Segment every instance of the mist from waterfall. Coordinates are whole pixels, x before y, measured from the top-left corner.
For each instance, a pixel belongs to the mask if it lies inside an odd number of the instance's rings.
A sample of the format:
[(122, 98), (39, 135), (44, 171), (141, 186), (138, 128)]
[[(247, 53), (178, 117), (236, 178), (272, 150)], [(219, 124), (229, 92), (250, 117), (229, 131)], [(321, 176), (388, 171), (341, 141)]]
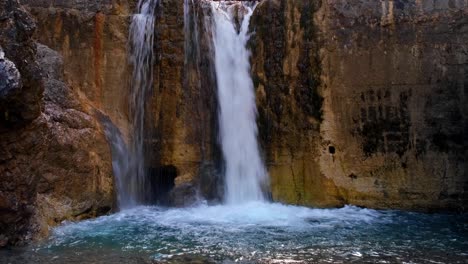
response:
[(129, 35), (129, 62), (133, 69), (131, 82), (130, 101), (130, 109), (131, 134), (128, 155), (128, 165), (127, 173), (121, 175), (125, 179), (118, 179), (120, 196), (119, 203), (120, 207), (131, 207), (138, 204), (144, 203), (148, 195), (149, 189), (147, 179), (145, 164), (146, 157), (145, 152), (145, 121), (147, 118), (146, 104), (147, 100), (151, 95), (153, 83), (153, 64), (154, 60), (153, 55), (155, 16), (155, 11), (159, 0), (139, 0), (137, 7), (137, 12), (133, 15)]
[[(249, 39), (249, 21), (257, 4), (247, 4), (236, 1), (227, 2), (211, 2), (213, 16), (212, 25), (216, 73), (218, 88), (220, 139), (225, 165), (225, 202), (229, 204), (239, 204), (254, 201), (264, 201), (265, 197), (263, 190), (267, 185), (267, 172), (260, 154), (257, 139), (258, 130), (256, 122), (257, 113), (254, 87), (250, 72), (250, 53), (246, 46)], [(239, 25), (235, 21), (241, 21)]]

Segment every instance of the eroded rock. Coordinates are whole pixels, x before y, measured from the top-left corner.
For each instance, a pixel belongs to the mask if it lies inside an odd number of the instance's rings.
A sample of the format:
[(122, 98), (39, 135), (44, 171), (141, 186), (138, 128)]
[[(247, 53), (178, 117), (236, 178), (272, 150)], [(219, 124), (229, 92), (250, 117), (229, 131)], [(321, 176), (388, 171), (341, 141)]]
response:
[[(0, 93), (1, 100), (0, 109), (0, 131), (5, 127), (15, 127), (24, 125), (33, 120), (40, 114), (41, 106), (41, 96), (43, 89), (42, 79), (40, 70), (38, 66), (35, 62), (34, 53), (34, 44), (31, 37), (35, 29), (35, 24), (31, 17), (27, 14), (16, 0), (2, 0), (0, 3), (0, 19), (2, 20), (0, 28), (0, 46), (3, 50), (4, 56), (3, 63), (3, 75), (9, 76), (7, 83), (1, 84)], [(21, 83), (17, 77), (14, 68), (21, 74)], [(6, 79), (2, 78), (2, 83)], [(9, 70), (9, 73), (4, 72)]]
[[(75, 220), (100, 215), (110, 211), (113, 205), (113, 184), (110, 152), (101, 127), (94, 116), (94, 110), (87, 100), (82, 98), (63, 82), (62, 59), (58, 53), (42, 45), (37, 46), (31, 39), (32, 32), (23, 28), (28, 24), (21, 20), (30, 21), (28, 15), (19, 5), (17, 1), (0, 1), (2, 17), (15, 18), (15, 23), (0, 24), (0, 43), (4, 49), (6, 58), (11, 58), (13, 63), (3, 64), (11, 69), (16, 65), (18, 73), (13, 80), (24, 85), (14, 95), (14, 99), (5, 104), (0, 104), (0, 110), (9, 109), (17, 119), (0, 119), (0, 167), (0, 245), (20, 245), (47, 234), (50, 226), (54, 226), (64, 220)], [(22, 104), (35, 102), (27, 108)]]

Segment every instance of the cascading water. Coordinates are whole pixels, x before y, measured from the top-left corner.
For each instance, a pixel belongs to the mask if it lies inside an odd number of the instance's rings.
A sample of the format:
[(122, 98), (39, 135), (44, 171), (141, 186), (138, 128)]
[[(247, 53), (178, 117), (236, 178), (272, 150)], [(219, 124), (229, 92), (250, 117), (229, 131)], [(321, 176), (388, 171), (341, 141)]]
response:
[[(211, 2), (213, 17), (212, 31), (215, 55), (215, 64), (218, 87), (220, 137), (225, 165), (225, 202), (229, 204), (235, 204), (253, 201), (264, 201), (265, 197), (263, 190), (267, 183), (267, 173), (263, 162), (260, 156), (257, 135), (258, 131), (256, 121), (257, 114), (254, 87), (250, 74), (249, 52), (246, 46), (249, 39), (249, 22), (257, 3), (247, 4), (237, 1), (229, 1), (227, 2)], [(236, 20), (241, 21), (239, 31), (237, 27)]]
[(147, 119), (146, 102), (152, 90), (153, 82), (153, 51), (154, 37), (155, 15), (156, 6), (159, 0), (139, 0), (137, 7), (137, 12), (133, 17), (130, 29), (129, 43), (130, 53), (130, 63), (133, 68), (133, 73), (131, 85), (130, 104), (130, 113), (132, 128), (132, 132), (129, 156), (129, 170), (125, 177), (124, 183), (121, 188), (126, 188), (118, 191), (122, 194), (120, 207), (128, 207), (145, 202), (148, 195), (148, 190), (147, 177), (145, 169), (145, 149), (144, 145), (145, 131), (145, 120)]
[(120, 207), (126, 207), (126, 203), (127, 199), (130, 195), (128, 188), (126, 188), (128, 179), (127, 175), (130, 171), (129, 164), (129, 153), (128, 148), (122, 135), (119, 130), (111, 121), (108, 117), (102, 114), (99, 114), (100, 120), (104, 128), (105, 134), (111, 148), (112, 158), (112, 164), (115, 181), (117, 190), (117, 201)]

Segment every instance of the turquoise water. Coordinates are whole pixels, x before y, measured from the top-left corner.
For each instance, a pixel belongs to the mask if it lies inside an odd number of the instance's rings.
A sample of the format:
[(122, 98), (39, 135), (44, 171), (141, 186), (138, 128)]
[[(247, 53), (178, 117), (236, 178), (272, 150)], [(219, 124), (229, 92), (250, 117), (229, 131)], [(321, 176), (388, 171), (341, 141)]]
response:
[(201, 205), (193, 208), (171, 209), (156, 207), (140, 207), (92, 220), (75, 223), (66, 223), (54, 229), (51, 238), (31, 248), (0, 251), (0, 255), (5, 263), (229, 263), (242, 263), (468, 263), (468, 215), (432, 214), (424, 214), (393, 211), (379, 211), (347, 206), (340, 209), (314, 209), (276, 204), (260, 203), (251, 203), (240, 206), (215, 206)]

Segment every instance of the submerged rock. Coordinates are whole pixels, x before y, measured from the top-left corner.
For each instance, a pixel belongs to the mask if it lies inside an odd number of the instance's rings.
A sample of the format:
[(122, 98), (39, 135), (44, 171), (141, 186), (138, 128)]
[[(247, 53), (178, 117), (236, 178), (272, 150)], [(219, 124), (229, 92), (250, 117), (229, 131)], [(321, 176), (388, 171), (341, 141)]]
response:
[(185, 255), (175, 256), (170, 258), (166, 260), (156, 260), (151, 263), (155, 264), (213, 264), (217, 263), (217, 262), (210, 258), (203, 256), (199, 256), (191, 254), (187, 254)]

